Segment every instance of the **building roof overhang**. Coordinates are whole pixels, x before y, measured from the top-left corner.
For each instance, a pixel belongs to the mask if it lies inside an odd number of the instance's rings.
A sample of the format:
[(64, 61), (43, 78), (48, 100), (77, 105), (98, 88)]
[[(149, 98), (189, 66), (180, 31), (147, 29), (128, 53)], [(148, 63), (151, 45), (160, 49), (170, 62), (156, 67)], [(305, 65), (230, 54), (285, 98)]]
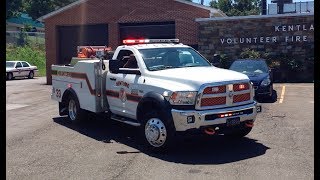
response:
[[(74, 7), (81, 4), (86, 2), (90, 0), (78, 0), (66, 6), (56, 10), (41, 17), (37, 19), (38, 21), (42, 22), (46, 19), (53, 16), (65, 11)], [(213, 8), (199, 4), (183, 0), (174, 0), (174, 1), (188, 5), (193, 6), (199, 8), (205, 9), (210, 11), (210, 17), (214, 17), (216, 15), (224, 17), (226, 16), (221, 10)]]

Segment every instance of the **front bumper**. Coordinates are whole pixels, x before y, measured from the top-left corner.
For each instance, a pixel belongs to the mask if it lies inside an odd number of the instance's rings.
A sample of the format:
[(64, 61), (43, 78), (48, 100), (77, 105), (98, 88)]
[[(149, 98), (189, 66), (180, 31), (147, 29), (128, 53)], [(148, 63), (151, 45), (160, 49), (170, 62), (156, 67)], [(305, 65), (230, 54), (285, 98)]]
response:
[[(255, 102), (249, 104), (240, 106), (220, 109), (204, 110), (199, 111), (195, 110), (180, 110), (172, 109), (171, 111), (176, 131), (185, 131), (189, 129), (198, 129), (201, 127), (214, 125), (225, 124), (227, 119), (231, 117), (218, 118), (214, 118), (213, 120), (211, 120), (207, 118), (213, 115), (225, 113), (230, 113), (248, 110), (252, 109), (252, 113), (248, 114), (244, 114), (232, 116), (233, 117), (240, 117), (240, 122), (246, 121), (249, 120), (255, 121), (257, 113), (262, 111), (261, 110), (261, 105)], [(194, 117), (194, 121), (190, 123), (190, 120), (188, 123), (188, 118), (191, 119)]]
[(255, 94), (256, 96), (267, 95), (271, 96), (272, 94), (272, 89), (273, 91), (272, 85), (267, 85), (269, 86), (254, 86), (255, 92)]
[(34, 70), (34, 75), (35, 77), (39, 76), (39, 70)]

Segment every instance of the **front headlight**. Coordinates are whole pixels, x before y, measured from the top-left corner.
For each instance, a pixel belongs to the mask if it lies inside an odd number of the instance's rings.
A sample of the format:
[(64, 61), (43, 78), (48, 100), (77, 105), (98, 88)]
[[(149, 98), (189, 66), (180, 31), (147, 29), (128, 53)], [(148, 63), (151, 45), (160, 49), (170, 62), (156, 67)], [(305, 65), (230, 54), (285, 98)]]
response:
[(261, 82), (261, 86), (268, 86), (271, 82), (270, 78), (268, 77)]
[(173, 105), (194, 105), (195, 103), (197, 92), (191, 91), (183, 91), (179, 92), (173, 92), (170, 97), (169, 100), (169, 102)]

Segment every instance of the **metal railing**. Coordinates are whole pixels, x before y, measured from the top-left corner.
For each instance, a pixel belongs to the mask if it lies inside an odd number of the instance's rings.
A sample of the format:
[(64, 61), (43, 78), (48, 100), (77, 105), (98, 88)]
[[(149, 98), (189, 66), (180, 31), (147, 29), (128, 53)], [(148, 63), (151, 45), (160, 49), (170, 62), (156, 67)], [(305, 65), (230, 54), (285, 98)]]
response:
[[(284, 14), (289, 13), (314, 13), (314, 1), (308, 1), (306, 2), (302, 2), (288, 3), (284, 4), (283, 11)], [(268, 14), (270, 15), (275, 14), (279, 14), (279, 10), (277, 4), (268, 4)]]
[(21, 46), (28, 44), (41, 46), (45, 46), (45, 33), (39, 32), (29, 32), (11, 31), (6, 31), (6, 44)]

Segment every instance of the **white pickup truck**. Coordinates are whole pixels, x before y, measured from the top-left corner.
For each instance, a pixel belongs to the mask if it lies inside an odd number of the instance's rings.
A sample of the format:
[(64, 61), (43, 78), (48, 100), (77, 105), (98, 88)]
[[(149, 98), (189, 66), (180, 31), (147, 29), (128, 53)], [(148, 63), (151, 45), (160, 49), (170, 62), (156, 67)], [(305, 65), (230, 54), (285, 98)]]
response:
[(87, 112), (108, 114), (106, 121), (112, 119), (135, 126), (140, 127), (146, 143), (152, 149), (164, 149), (170, 146), (179, 132), (201, 131), (207, 134), (222, 134), (232, 137), (243, 137), (251, 131), (258, 112), (261, 112), (261, 106), (254, 101), (254, 91), (249, 78), (245, 75), (234, 71), (218, 68), (211, 65), (204, 57), (191, 47), (178, 43), (176, 39), (161, 40), (157, 39), (133, 40), (124, 40), (124, 45), (119, 46), (114, 52), (113, 58), (109, 60), (97, 57), (103, 55), (104, 51), (96, 50), (96, 57), (87, 58), (73, 58), (71, 65), (52, 65), (52, 91), (51, 98), (59, 102), (59, 115), (67, 115), (71, 121), (78, 121), (86, 117)]

